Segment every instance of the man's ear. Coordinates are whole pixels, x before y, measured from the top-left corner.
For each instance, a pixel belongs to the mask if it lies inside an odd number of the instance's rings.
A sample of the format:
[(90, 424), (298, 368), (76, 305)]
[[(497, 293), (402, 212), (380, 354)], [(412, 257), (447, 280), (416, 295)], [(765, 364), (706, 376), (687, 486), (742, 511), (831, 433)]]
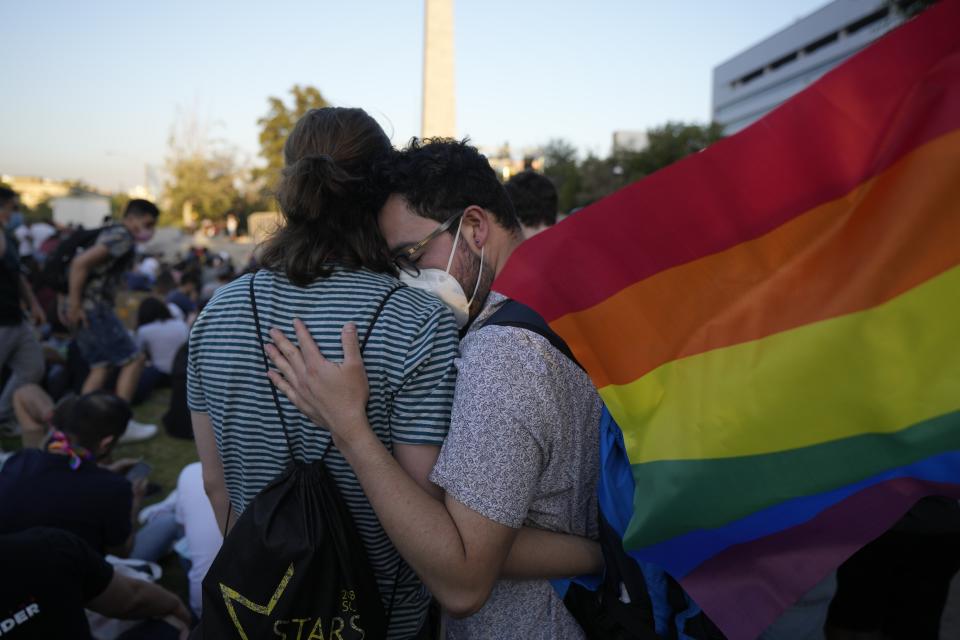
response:
[(115, 436), (104, 436), (99, 443), (98, 450), (96, 453), (96, 457), (101, 457), (109, 453), (114, 445), (116, 440)]
[(491, 213), (481, 207), (474, 205), (470, 205), (464, 212), (463, 228), (467, 230), (464, 236), (470, 249), (478, 255), (489, 239), (492, 221)]

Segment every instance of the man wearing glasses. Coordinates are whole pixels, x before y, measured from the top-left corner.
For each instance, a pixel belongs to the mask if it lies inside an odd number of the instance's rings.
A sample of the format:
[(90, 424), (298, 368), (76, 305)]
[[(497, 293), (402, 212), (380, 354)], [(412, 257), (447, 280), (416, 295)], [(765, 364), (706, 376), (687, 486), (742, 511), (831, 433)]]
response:
[[(404, 282), (438, 295), (453, 312), (463, 333), (450, 431), (430, 478), (446, 492), (442, 503), (428, 495), (406, 475), (372, 433), (365, 416), (366, 380), (353, 327), (344, 328), (344, 363), (330, 363), (301, 335), (300, 350), (285, 340), (267, 350), (284, 376), (274, 375), (273, 380), (307, 416), (331, 430), (336, 445), (354, 469), (383, 526), (401, 554), (455, 620), (448, 620), (447, 638), (582, 638), (583, 633), (545, 578), (597, 572), (602, 562), (598, 546), (587, 539), (597, 537), (598, 426), (602, 403), (588, 376), (545, 338), (519, 327), (483, 325), (507, 300), (490, 286), (524, 236), (510, 201), (488, 161), (472, 147), (455, 141), (437, 141), (422, 145), (415, 143), (398, 156), (387, 177), (393, 193), (379, 214), (379, 224)], [(511, 568), (523, 567), (507, 577), (500, 574), (509, 555)]]

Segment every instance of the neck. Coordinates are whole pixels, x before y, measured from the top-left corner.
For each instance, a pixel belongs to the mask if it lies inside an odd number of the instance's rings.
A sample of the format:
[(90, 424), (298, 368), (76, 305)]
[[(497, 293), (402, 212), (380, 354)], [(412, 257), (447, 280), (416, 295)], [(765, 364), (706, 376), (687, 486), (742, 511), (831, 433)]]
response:
[(494, 233), (496, 234), (496, 246), (491, 248), (490, 262), (494, 270), (495, 277), (499, 276), (513, 251), (520, 245), (523, 240), (522, 235), (505, 230), (497, 228)]

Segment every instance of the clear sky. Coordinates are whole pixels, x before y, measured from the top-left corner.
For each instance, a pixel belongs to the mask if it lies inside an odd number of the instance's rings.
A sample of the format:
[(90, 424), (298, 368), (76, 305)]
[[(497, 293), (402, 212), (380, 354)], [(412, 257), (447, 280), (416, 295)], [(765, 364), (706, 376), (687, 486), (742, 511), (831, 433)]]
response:
[[(236, 147), (241, 156), (255, 163), (258, 148), (256, 119), (266, 112), (268, 95), (282, 96), (295, 83), (315, 85), (334, 105), (363, 107), (377, 117), (398, 146), (419, 133), (423, 16), (423, 0), (260, 1), (231, 0), (91, 1), (5, 0), (0, 5), (3, 92), (0, 102), (0, 173), (81, 179), (105, 189), (127, 189), (144, 182), (144, 164), (161, 169), (167, 152), (167, 139), (180, 113), (194, 113), (209, 124), (210, 133)], [(468, 135), (479, 145), (498, 145), (508, 140), (516, 150), (562, 136), (584, 151), (607, 154), (614, 129), (644, 129), (671, 120), (709, 120), (712, 67), (826, 3), (819, 0), (455, 0), (457, 135)]]

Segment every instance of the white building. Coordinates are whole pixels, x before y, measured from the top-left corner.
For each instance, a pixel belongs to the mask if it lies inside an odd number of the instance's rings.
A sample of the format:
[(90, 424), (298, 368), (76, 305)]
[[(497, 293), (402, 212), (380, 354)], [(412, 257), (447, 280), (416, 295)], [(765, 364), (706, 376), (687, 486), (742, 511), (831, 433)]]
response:
[(613, 132), (612, 149), (615, 154), (619, 151), (627, 151), (638, 152), (644, 150), (648, 145), (648, 133), (644, 130), (619, 130)]
[(60, 225), (79, 225), (88, 229), (101, 226), (105, 217), (111, 215), (110, 201), (108, 197), (95, 194), (84, 194), (80, 195), (55, 198), (50, 201), (53, 212), (53, 221)]
[(714, 68), (712, 116), (714, 121), (722, 125), (727, 135), (745, 128), (900, 23), (902, 19), (885, 0), (834, 0), (827, 5), (774, 34)]

